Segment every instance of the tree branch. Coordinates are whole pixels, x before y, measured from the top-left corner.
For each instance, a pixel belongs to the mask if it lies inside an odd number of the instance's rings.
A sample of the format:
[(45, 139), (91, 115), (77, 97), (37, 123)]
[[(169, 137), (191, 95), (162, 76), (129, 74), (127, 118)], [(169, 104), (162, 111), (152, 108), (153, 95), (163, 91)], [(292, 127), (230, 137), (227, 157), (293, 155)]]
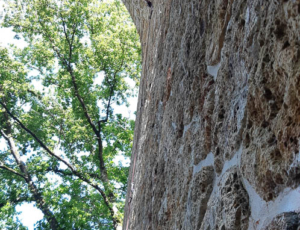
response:
[(65, 164), (72, 171), (74, 175), (94, 188), (100, 193), (103, 198), (105, 203), (110, 211), (112, 219), (114, 223), (114, 226), (117, 226), (117, 220), (115, 217), (114, 211), (111, 206), (110, 202), (105, 193), (98, 185), (87, 178), (78, 171), (71, 165), (60, 157), (53, 153), (37, 136), (30, 130), (17, 118), (9, 111), (5, 104), (1, 101), (0, 102), (0, 103), (10, 117), (16, 122), (39, 143), (42, 148), (52, 156), (54, 157)]
[[(59, 175), (64, 176), (74, 176), (74, 173), (70, 172), (72, 171), (61, 170), (63, 169), (51, 168), (50, 167), (45, 171), (48, 172), (53, 172)], [(88, 173), (90, 172), (86, 173), (91, 177), (95, 179), (97, 179), (101, 181), (101, 179), (98, 174), (94, 173)]]
[(66, 24), (60, 11), (60, 17), (62, 21), (63, 25), (63, 29), (66, 40), (68, 43), (71, 48), (71, 44), (67, 33)]
[(77, 83), (71, 64), (72, 55), (73, 49), (73, 45), (76, 32), (77, 23), (74, 23), (72, 27), (73, 29), (72, 33), (71, 42), (70, 40), (67, 33), (65, 21), (60, 13), (63, 26), (64, 34), (66, 38), (67, 42), (69, 46), (69, 62), (66, 67), (71, 77), (73, 86), (74, 87), (75, 95), (79, 101), (83, 110), (85, 116), (87, 120), (94, 132), (98, 139), (100, 130), (97, 130), (97, 129), (91, 118), (91, 117), (88, 112), (87, 107), (84, 101), (82, 96), (80, 95), (79, 90)]
[(4, 165), (3, 162), (0, 162), (0, 169), (3, 169), (12, 173), (24, 179), (25, 181), (26, 179), (26, 177), (20, 173), (19, 173), (16, 171)]
[(116, 72), (114, 75), (114, 80), (113, 78), (114, 83), (111, 87), (110, 85), (110, 94), (107, 106), (106, 113), (106, 118), (102, 120), (99, 121), (99, 125), (100, 127), (100, 123), (104, 123), (108, 121), (109, 112), (111, 101), (112, 96), (114, 91), (115, 82)]
[(82, 97), (81, 96), (79, 92), (79, 90), (74, 73), (71, 66), (68, 66), (68, 72), (70, 73), (72, 81), (73, 87), (74, 87), (75, 95), (79, 101), (81, 105), (85, 116), (87, 120), (94, 132), (97, 137), (99, 137), (99, 129), (98, 131), (95, 125), (92, 121), (91, 117), (88, 112), (87, 108)]
[[(124, 58), (123, 58), (121, 63), (117, 71), (115, 71), (114, 76), (112, 81), (113, 83), (114, 84), (110, 85), (110, 94), (107, 107), (106, 112), (106, 118), (102, 120), (100, 120), (100, 123), (104, 123), (108, 121), (109, 111), (111, 104), (111, 100), (114, 90), (114, 89), (116, 82), (116, 77), (117, 75), (121, 70), (124, 64)], [(124, 56), (124, 49), (122, 49), (123, 53)]]
[(70, 39), (68, 36), (66, 25), (66, 24), (61, 13), (60, 12), (60, 17), (62, 21), (63, 25), (63, 29), (66, 40), (69, 46), (69, 65), (70, 65), (72, 57), (73, 45), (74, 33), (75, 35), (74, 29), (73, 32), (71, 42)]
[(12, 119), (16, 122), (28, 133), (39, 143), (41, 147), (45, 150), (52, 156), (56, 158), (60, 161), (64, 163), (67, 166), (73, 171), (74, 170), (73, 166), (72, 166), (67, 162), (59, 156), (58, 156), (49, 149), (34, 133), (30, 130), (16, 117), (9, 111), (5, 104), (1, 101), (0, 100), (0, 105), (2, 105), (2, 106)]
[[(10, 171), (18, 175), (23, 177), (27, 184), (29, 189), (33, 196), (35, 201), (36, 201), (37, 205), (41, 210), (45, 216), (50, 225), (52, 230), (57, 230), (58, 228), (58, 223), (55, 217), (46, 204), (41, 193), (38, 190), (34, 182), (33, 181), (31, 176), (27, 169), (27, 168), (24, 162), (20, 159), (20, 155), (17, 150), (13, 139), (11, 136), (11, 132), (5, 133), (1, 130), (1, 134), (4, 135), (4, 136), (8, 143), (10, 147), (11, 153), (14, 157), (16, 162), (17, 163), (20, 170), (24, 176), (18, 173), (11, 169), (7, 169), (7, 167), (2, 165), (1, 166)], [(8, 124), (8, 128), (10, 126), (9, 122)], [(11, 128), (8, 129), (11, 130)]]
[[(16, 204), (24, 202), (31, 202), (36, 201), (30, 197), (24, 196), (26, 197), (18, 197), (14, 199), (13, 200), (11, 196), (9, 202), (12, 203)], [(5, 206), (7, 202), (4, 202), (0, 203), (0, 209), (4, 206)]]

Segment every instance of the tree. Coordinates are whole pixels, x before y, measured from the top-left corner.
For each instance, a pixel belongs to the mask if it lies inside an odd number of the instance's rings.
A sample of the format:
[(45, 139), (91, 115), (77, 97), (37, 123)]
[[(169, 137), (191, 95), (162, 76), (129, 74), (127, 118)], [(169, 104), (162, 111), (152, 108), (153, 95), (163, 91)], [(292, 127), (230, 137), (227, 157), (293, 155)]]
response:
[(128, 166), (116, 165), (113, 161), (118, 154), (130, 156), (133, 134), (134, 122), (118, 114), (114, 114), (114, 105), (125, 103), (134, 92), (126, 82), (129, 78), (138, 83), (140, 68), (140, 47), (135, 29), (121, 1), (71, 0), (60, 1), (52, 0), (24, 0), (10, 5), (10, 13), (5, 16), (4, 27), (12, 27), (17, 34), (16, 38), (24, 38), (28, 46), (22, 50), (13, 47), (9, 49), (0, 48), (0, 136), (5, 139), (8, 147), (0, 152), (0, 206), (1, 210), (0, 219), (11, 219), (12, 224), (22, 226), (19, 222), (13, 223), (12, 216), (16, 214), (14, 207), (23, 202), (34, 202), (44, 215), (44, 219), (37, 224), (37, 229), (116, 229), (122, 218), (127, 182)]

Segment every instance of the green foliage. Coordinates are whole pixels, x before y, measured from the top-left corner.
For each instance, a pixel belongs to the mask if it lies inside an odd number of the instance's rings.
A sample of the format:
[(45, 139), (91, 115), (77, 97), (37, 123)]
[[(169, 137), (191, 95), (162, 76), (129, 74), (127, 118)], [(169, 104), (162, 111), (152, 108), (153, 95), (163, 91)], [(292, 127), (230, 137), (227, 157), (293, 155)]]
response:
[[(138, 86), (140, 69), (140, 47), (138, 37), (133, 24), (120, 0), (67, 0), (63, 1), (49, 0), (24, 0), (11, 2), (9, 14), (5, 17), (4, 26), (13, 28), (19, 38), (24, 39), (28, 45), (22, 50), (12, 46), (8, 49), (0, 48), (0, 130), (12, 137), (23, 160), (27, 170), (47, 207), (53, 214), (61, 229), (112, 229), (116, 227), (115, 222), (122, 220), (128, 172), (128, 165), (114, 163), (117, 156), (129, 157), (132, 146), (134, 121), (113, 112), (117, 105), (128, 104), (127, 99), (135, 95), (136, 91), (127, 82), (132, 81)], [(0, 151), (0, 164), (12, 170), (16, 173), (0, 167), (0, 224), (5, 223), (7, 229), (25, 229), (16, 218), (15, 206), (25, 202), (37, 202), (25, 179), (18, 175), (26, 176), (25, 172), (17, 161), (8, 145), (6, 149)], [(46, 217), (35, 225), (37, 229), (51, 229)], [(47, 146), (48, 150), (40, 144)], [(118, 210), (112, 215), (114, 209)]]

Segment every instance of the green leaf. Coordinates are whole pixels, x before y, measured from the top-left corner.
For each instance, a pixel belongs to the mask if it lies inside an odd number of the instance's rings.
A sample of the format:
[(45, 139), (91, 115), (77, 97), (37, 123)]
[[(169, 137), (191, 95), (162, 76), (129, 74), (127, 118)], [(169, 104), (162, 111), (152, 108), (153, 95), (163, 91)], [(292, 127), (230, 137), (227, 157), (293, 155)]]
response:
[[(0, 228), (15, 229), (25, 229), (16, 217), (17, 213), (15, 207), (23, 202), (32, 202), (41, 207), (27, 180), (20, 176), (28, 174), (45, 204), (45, 208), (53, 214), (61, 229), (114, 229), (114, 225), (122, 220), (129, 167), (115, 162), (116, 156), (130, 157), (134, 127), (134, 121), (113, 112), (117, 105), (128, 104), (130, 96), (136, 95), (140, 77), (141, 63), (141, 50), (137, 33), (128, 13), (120, 0), (68, 0), (64, 1), (46, 0), (23, 0), (21, 4), (14, 2), (10, 7), (4, 21), (4, 26), (13, 28), (17, 37), (26, 40), (27, 46), (23, 49), (11, 48), (0, 48), (0, 101), (6, 107), (0, 105), (0, 130), (12, 138), (21, 159), (25, 159), (23, 163), (18, 163), (7, 145), (6, 150), (0, 151), (0, 161), (12, 170), (0, 169)], [(43, 219), (36, 224), (36, 229), (51, 229), (45, 214)], [(111, 207), (116, 207), (119, 211), (111, 216)], [(108, 205), (99, 189), (103, 190), (108, 200)], [(135, 81), (135, 86), (131, 87), (127, 79)], [(22, 122), (21, 126), (15, 118)]]

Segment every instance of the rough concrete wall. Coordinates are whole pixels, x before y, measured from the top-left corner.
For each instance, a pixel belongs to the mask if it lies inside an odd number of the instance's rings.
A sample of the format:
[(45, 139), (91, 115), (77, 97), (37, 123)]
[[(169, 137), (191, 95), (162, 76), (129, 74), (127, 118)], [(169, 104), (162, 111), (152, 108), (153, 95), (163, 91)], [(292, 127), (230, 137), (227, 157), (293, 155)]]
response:
[(300, 223), (300, 89), (300, 0), (152, 0), (153, 13), (144, 0), (124, 0), (135, 22), (140, 35), (143, 48), (143, 69), (139, 97), (135, 136), (123, 229), (140, 230), (197, 229), (297, 229)]

